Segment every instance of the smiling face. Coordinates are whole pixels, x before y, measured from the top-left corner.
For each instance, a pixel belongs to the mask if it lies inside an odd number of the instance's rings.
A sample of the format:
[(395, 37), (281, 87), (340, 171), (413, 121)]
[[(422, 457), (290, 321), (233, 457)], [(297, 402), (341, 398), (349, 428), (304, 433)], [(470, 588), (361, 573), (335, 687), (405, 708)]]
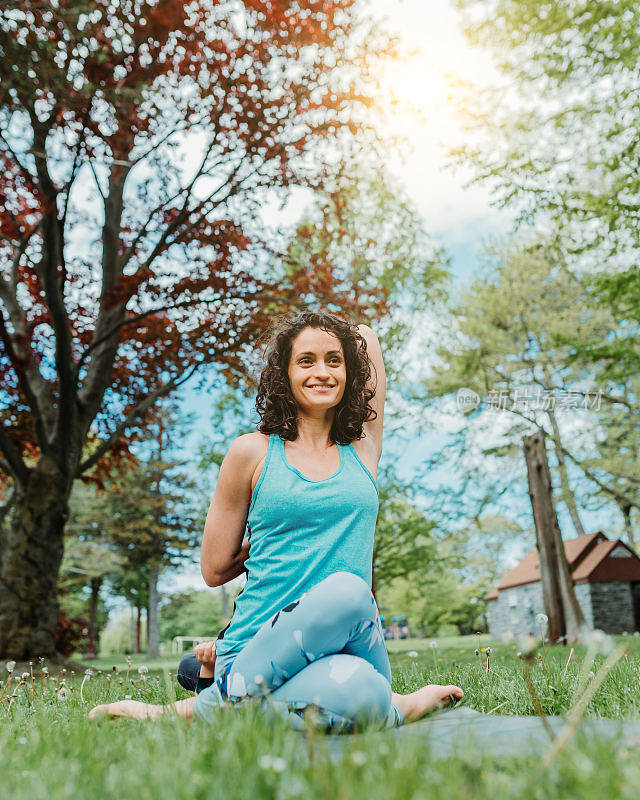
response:
[(338, 405), (344, 394), (346, 383), (346, 365), (341, 342), (335, 334), (321, 329), (308, 327), (301, 331), (293, 341), (288, 371), (288, 375), (294, 399), (301, 409), (311, 411), (330, 408)]

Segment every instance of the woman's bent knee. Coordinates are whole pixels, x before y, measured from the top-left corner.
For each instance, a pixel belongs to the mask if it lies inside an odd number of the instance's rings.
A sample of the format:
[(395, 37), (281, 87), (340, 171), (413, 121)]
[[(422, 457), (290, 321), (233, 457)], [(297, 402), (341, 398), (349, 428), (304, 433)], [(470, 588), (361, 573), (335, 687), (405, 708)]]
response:
[(353, 612), (355, 610), (360, 612), (364, 615), (369, 613), (374, 606), (374, 602), (370, 587), (359, 575), (345, 571), (340, 571), (330, 575), (314, 587), (312, 592), (324, 595), (324, 601), (330, 604), (339, 612), (345, 610)]

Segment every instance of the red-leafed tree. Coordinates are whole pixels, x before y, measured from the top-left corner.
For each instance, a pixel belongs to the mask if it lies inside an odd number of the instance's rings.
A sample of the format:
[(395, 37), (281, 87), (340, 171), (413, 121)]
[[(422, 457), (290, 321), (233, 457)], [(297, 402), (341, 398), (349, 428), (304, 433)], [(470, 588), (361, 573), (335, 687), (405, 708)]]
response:
[[(0, 493), (4, 500), (0, 530), (0, 655), (22, 658), (53, 654), (57, 610), (56, 589), (72, 482), (122, 453), (156, 401), (174, 391), (205, 362), (216, 362), (228, 378), (241, 374), (248, 346), (265, 327), (272, 312), (295, 308), (301, 291), (344, 309), (362, 311), (355, 298), (337, 288), (329, 268), (315, 278), (302, 269), (278, 281), (271, 280), (255, 246), (260, 237), (260, 206), (269, 190), (322, 184), (324, 153), (335, 163), (340, 146), (360, 130), (369, 103), (364, 80), (374, 36), (365, 36), (355, 0), (23, 0), (0, 8)], [(385, 305), (383, 293), (368, 305), (379, 311)]]

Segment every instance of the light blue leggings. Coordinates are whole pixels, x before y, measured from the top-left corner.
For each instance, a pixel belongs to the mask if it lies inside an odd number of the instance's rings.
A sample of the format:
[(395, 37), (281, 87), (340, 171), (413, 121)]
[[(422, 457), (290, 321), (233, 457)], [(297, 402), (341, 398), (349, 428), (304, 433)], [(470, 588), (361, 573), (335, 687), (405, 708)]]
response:
[(389, 727), (402, 725), (402, 713), (391, 699), (391, 673), (379, 615), (372, 593), (364, 580), (353, 573), (337, 572), (324, 579), (298, 600), (285, 607), (263, 625), (233, 661), (216, 663), (216, 682), (199, 693), (195, 701), (195, 714), (204, 720), (211, 721), (218, 706), (258, 697), (265, 710), (273, 709), (288, 718), (294, 728), (304, 729), (304, 711), (312, 706), (316, 710), (309, 718), (315, 726), (330, 732), (351, 732), (364, 726)]

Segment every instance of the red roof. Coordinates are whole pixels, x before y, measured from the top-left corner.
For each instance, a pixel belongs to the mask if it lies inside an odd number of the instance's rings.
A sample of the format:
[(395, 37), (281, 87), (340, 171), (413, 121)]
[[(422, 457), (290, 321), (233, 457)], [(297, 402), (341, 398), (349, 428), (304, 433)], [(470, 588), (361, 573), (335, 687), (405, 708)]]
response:
[[(640, 560), (630, 548), (619, 540), (609, 540), (601, 531), (591, 534), (585, 534), (571, 540), (562, 541), (574, 583), (592, 581), (621, 580), (625, 581), (640, 580)], [(540, 581), (539, 557), (537, 549), (529, 552), (517, 566), (508, 572), (493, 591), (487, 596), (487, 600), (494, 600), (498, 598), (498, 591)], [(618, 547), (629, 553), (628, 557), (608, 557)]]

